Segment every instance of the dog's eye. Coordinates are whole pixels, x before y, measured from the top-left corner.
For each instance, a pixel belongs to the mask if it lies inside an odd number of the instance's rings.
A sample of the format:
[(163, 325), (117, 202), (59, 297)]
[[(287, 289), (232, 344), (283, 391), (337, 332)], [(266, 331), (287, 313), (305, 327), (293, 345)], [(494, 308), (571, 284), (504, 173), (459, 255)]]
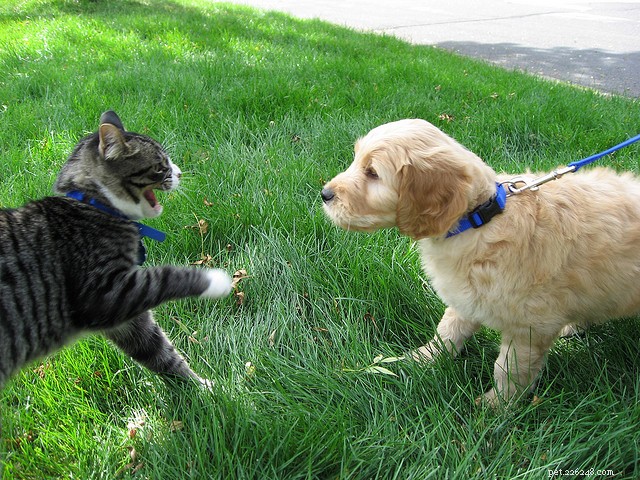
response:
[(368, 177), (374, 179), (378, 179), (379, 177), (377, 173), (373, 167), (370, 166), (366, 168), (365, 173), (367, 176)]

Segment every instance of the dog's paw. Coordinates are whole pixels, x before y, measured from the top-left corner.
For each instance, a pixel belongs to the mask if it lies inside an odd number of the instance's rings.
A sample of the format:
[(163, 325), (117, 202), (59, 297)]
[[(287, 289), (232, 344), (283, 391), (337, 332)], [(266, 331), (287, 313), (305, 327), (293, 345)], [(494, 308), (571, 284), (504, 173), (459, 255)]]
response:
[(433, 361), (436, 357), (442, 353), (439, 347), (432, 342), (413, 351), (408, 356), (418, 363), (427, 363)]
[[(493, 388), (475, 400), (476, 406), (487, 406), (493, 409), (506, 409), (528, 397), (531, 392), (526, 389), (519, 388), (515, 385), (511, 383), (510, 390), (503, 391)], [(531, 403), (535, 404), (541, 402), (538, 400)]]
[(564, 338), (576, 336), (580, 336), (584, 335), (586, 331), (586, 327), (578, 324), (569, 324), (564, 327), (561, 331), (559, 335), (560, 338)]
[(229, 295), (232, 289), (232, 279), (226, 271), (219, 269), (210, 269), (205, 272), (205, 274), (208, 278), (210, 283), (206, 290), (200, 295), (203, 298), (218, 299)]
[(476, 406), (482, 407), (483, 406), (487, 406), (493, 409), (496, 409), (501, 406), (504, 405), (504, 401), (494, 388), (492, 388), (484, 394), (477, 398), (476, 398), (475, 402)]

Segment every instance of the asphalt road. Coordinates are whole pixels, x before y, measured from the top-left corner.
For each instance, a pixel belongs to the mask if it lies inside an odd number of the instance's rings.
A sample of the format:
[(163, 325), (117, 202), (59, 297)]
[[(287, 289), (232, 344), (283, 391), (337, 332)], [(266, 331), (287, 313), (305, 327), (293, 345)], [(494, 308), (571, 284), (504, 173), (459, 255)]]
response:
[(640, 0), (627, 0), (590, 2), (585, 0), (516, 0), (512, 1), (496, 0), (481, 1), (473, 0), (420, 1), (416, 0), (233, 0), (232, 3), (243, 4), (266, 10), (277, 10), (301, 18), (317, 18), (358, 30), (378, 32), (396, 36), (417, 44), (435, 45), (468, 56), (482, 59), (501, 66), (576, 84), (608, 93), (614, 93), (636, 98), (640, 97)]

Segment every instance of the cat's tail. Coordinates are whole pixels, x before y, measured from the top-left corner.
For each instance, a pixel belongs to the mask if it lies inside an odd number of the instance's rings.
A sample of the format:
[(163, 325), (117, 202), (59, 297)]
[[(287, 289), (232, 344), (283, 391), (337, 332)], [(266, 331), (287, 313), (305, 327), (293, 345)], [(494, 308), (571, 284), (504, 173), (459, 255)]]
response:
[(226, 271), (219, 269), (208, 269), (205, 273), (210, 282), (208, 288), (199, 296), (202, 298), (218, 299), (229, 295), (232, 289), (232, 279)]

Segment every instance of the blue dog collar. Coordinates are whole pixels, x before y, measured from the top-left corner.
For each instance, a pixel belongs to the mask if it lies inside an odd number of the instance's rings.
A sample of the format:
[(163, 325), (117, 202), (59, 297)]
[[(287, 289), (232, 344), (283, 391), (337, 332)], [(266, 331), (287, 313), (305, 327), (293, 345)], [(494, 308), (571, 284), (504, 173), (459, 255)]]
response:
[(504, 187), (501, 183), (496, 183), (496, 195), (461, 218), (456, 228), (447, 233), (446, 238), (452, 237), (469, 229), (474, 228), (478, 228), (490, 222), (493, 217), (503, 212), (506, 204), (506, 192)]

